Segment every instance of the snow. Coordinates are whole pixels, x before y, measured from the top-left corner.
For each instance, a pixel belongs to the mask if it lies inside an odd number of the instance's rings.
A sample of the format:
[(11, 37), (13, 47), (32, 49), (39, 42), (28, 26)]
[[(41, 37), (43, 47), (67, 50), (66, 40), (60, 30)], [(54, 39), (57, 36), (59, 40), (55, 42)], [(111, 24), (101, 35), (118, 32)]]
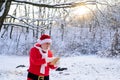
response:
[[(99, 56), (95, 56), (91, 55), (93, 56), (88, 56), (66, 57), (62, 57), (60, 60), (60, 67), (64, 67), (69, 69), (63, 71), (59, 71), (51, 70), (50, 80), (120, 80), (120, 64), (119, 59), (103, 58), (97, 57)], [(27, 56), (10, 56), (0, 55), (0, 80), (26, 80), (28, 65), (29, 67), (29, 57)], [(27, 67), (23, 67), (15, 68), (19, 65), (24, 65)]]

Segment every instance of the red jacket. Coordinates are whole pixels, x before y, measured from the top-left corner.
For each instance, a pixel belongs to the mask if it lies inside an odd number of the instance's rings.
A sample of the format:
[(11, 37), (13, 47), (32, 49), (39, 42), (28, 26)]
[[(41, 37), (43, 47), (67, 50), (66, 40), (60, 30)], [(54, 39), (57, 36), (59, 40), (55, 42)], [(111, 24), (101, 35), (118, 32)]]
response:
[[(43, 57), (42, 56), (39, 50), (40, 49), (35, 48), (37, 47), (32, 47), (34, 48), (31, 48), (30, 53), (30, 59), (29, 57), (30, 65), (28, 71), (34, 74), (44, 76), (48, 76), (49, 74), (50, 68), (53, 69), (57, 68), (53, 66), (55, 65), (50, 65), (49, 66), (50, 62), (46, 64), (48, 65), (45, 67), (45, 74), (42, 74), (40, 73), (41, 65), (46, 63), (46, 60), (41, 58)], [(48, 54), (48, 58), (52, 58), (53, 56), (53, 54), (49, 49)], [(37, 44), (37, 46), (38, 46), (38, 45)]]

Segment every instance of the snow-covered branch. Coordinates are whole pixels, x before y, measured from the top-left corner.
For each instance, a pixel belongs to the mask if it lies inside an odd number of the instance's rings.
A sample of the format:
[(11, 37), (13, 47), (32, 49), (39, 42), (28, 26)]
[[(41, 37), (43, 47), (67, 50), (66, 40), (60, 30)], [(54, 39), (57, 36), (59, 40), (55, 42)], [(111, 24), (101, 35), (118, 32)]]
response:
[(29, 1), (21, 0), (12, 0), (15, 2), (23, 3), (32, 5), (41, 7), (54, 8), (70, 8), (79, 6), (92, 4), (93, 5), (99, 4), (103, 5), (107, 5), (107, 3), (105, 2), (91, 1), (87, 1), (73, 2), (67, 3), (55, 4), (51, 5), (53, 4), (43, 4)]
[[(17, 26), (21, 27), (28, 28), (32, 30), (35, 30), (41, 32), (39, 29), (31, 27), (29, 27), (29, 25), (22, 24), (14, 23), (3, 23), (3, 25), (10, 25), (15, 27), (19, 27)], [(41, 30), (44, 30), (44, 28), (41, 28)]]
[[(25, 21), (24, 21), (24, 18), (18, 18), (16, 16), (13, 16), (13, 15), (7, 15), (24, 23), (26, 25), (25, 28), (29, 28), (28, 26), (37, 28), (40, 27), (41, 30), (43, 30), (47, 28), (43, 26), (46, 26), (46, 25), (41, 26), (41, 27), (39, 26), (31, 24), (32, 23), (39, 20), (39, 21), (53, 21), (53, 20), (49, 20), (47, 19), (45, 20), (45, 19), (34, 19), (34, 20), (28, 19), (31, 20), (32, 22), (29, 23)], [(10, 25), (10, 23), (9, 24), (8, 23), (6, 24), (5, 22), (3, 25)], [(18, 24), (13, 24), (18, 26), (21, 26), (21, 25), (18, 25)], [(50, 23), (48, 23), (48, 26)], [(11, 24), (13, 25), (12, 23)], [(23, 26), (22, 26), (23, 27)], [(26, 26), (27, 26), (27, 27)], [(33, 29), (33, 28), (32, 29)]]
[(24, 20), (30, 20), (31, 22), (29, 23), (32, 23), (36, 21), (57, 21), (59, 19), (52, 17), (51, 17), (44, 19), (40, 19), (38, 18), (32, 19), (28, 17), (19, 17), (17, 18), (16, 16), (8, 14), (9, 15), (5, 17), (8, 18), (13, 18), (19, 20), (19, 21)]
[[(3, 25), (13, 25), (15, 28), (15, 26), (19, 26), (22, 27), (27, 28), (41, 32), (39, 31), (42, 30), (48, 29), (45, 27), (47, 25), (40, 26), (34, 25), (27, 22), (23, 20), (25, 18), (16, 18), (18, 17), (11, 15), (7, 15), (22, 22), (23, 23), (25, 24), (12, 23), (3, 23)], [(40, 30), (39, 30), (36, 28), (40, 27)], [(46, 24), (49, 25), (51, 23)], [(43, 21), (40, 19), (39, 19), (39, 20)], [(34, 19), (33, 21), (35, 21)], [(36, 19), (36, 21), (37, 21), (37, 20)]]

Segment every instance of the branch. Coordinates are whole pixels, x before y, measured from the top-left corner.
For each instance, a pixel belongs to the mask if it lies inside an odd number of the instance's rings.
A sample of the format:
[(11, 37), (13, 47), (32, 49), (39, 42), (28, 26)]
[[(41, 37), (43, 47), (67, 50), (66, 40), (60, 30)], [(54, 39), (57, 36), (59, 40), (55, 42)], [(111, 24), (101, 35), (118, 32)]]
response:
[(54, 8), (60, 8), (69, 7), (71, 4), (72, 3), (60, 4), (51, 5), (47, 4), (42, 4), (29, 1), (26, 1), (22, 0), (24, 1), (20, 0), (12, 0), (15, 2), (23, 3), (32, 5), (36, 6), (41, 7)]
[[(21, 27), (28, 28), (32, 30), (36, 30), (40, 32), (41, 31), (36, 28), (29, 27), (28, 25), (23, 24), (11, 23), (3, 23), (3, 25), (11, 25), (15, 27), (20, 26)], [(40, 29), (43, 30), (45, 29)]]
[[(46, 29), (46, 27), (44, 26), (51, 24), (49, 23), (47, 24), (42, 26), (42, 27), (35, 25), (30, 24), (36, 21), (57, 21), (57, 19), (52, 20), (52, 18), (48, 19), (36, 19), (24, 18), (17, 18), (17, 17), (12, 15), (8, 15), (7, 17), (9, 17), (10, 16), (10, 17), (20, 21), (24, 23), (24, 24), (32, 27), (37, 27), (35, 28), (40, 27), (42, 29)], [(31, 22), (27, 23), (29, 22), (24, 21), (24, 19), (29, 20), (31, 20)]]
[[(7, 15), (9, 16), (20, 21), (24, 23), (25, 24), (12, 23), (3, 23), (3, 25), (10, 25), (19, 26), (27, 28), (34, 30), (38, 30), (38, 31), (42, 30), (48, 29), (48, 28), (44, 26), (51, 24), (49, 23), (47, 24), (40, 27), (40, 26), (34, 25), (31, 24), (26, 22), (21, 18), (16, 18), (16, 17), (12, 15)], [(40, 28), (40, 30), (39, 30), (38, 29), (39, 26)]]
[(107, 3), (103, 2), (92, 1), (88, 1), (74, 2), (67, 3), (57, 4), (52, 5), (50, 4), (42, 4), (29, 1), (19, 0), (13, 0), (11, 1), (22, 3), (28, 4), (40, 7), (54, 8), (70, 8), (84, 5), (97, 5), (95, 4), (107, 5)]
[[(30, 23), (37, 21), (57, 21), (57, 18), (51, 17), (45, 19), (41, 19), (37, 18), (38, 19), (34, 18), (36, 19), (32, 19), (28, 17), (18, 17), (18, 18), (15, 16), (9, 14), (5, 17), (8, 18), (12, 18), (16, 19), (20, 21), (25, 20), (23, 19), (28, 20), (32, 21)], [(25, 21), (23, 21), (23, 22), (24, 22)], [(28, 24), (29, 24), (29, 23), (28, 22)]]
[(22, 18), (16, 18), (16, 17), (12, 15), (7, 15), (9, 16), (20, 21), (25, 23), (25, 24), (29, 26), (36, 27), (33, 25), (31, 25), (23, 20)]

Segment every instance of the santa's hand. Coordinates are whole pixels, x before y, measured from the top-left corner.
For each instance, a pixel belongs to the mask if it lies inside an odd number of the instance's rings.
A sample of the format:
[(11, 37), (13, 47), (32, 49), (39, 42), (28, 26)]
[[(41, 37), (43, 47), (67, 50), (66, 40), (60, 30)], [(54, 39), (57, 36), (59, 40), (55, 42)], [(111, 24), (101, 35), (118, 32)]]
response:
[(57, 57), (53, 59), (50, 63), (50, 65), (56, 65), (56, 64), (59, 60), (61, 58)]

